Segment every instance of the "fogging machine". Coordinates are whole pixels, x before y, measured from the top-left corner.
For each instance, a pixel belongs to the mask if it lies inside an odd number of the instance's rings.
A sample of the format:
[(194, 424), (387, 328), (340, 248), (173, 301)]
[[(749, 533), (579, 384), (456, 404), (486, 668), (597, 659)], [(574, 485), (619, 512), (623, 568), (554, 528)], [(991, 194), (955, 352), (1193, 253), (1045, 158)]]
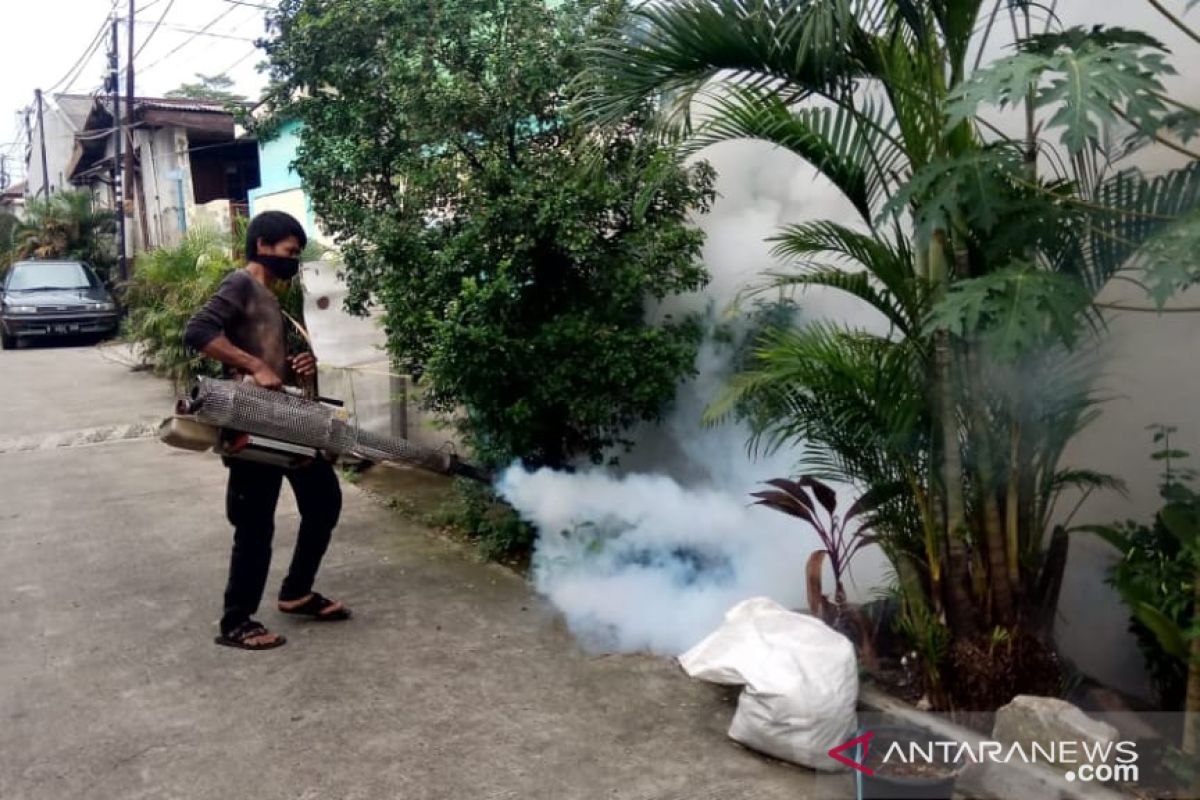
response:
[(459, 459), (453, 452), (423, 447), (401, 437), (387, 436), (360, 429), (338, 401), (325, 398), (313, 400), (303, 397), (299, 390), (288, 387), (281, 391), (269, 390), (252, 383), (201, 377), (188, 395), (177, 402), (175, 415), (162, 422), (159, 439), (172, 446), (199, 451), (211, 450), (223, 456), (291, 467), (301, 466), (322, 454), (334, 457), (354, 457), (372, 462), (399, 463), (446, 475), (459, 476), (490, 484), (489, 473)]

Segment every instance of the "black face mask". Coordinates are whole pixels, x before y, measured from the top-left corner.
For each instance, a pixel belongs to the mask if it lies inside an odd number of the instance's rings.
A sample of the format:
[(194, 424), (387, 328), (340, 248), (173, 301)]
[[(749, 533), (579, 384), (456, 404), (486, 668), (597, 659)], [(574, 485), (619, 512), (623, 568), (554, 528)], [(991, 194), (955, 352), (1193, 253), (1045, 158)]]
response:
[(268, 268), (274, 277), (282, 281), (289, 281), (297, 275), (300, 265), (300, 259), (273, 255), (261, 254), (255, 256), (252, 260)]

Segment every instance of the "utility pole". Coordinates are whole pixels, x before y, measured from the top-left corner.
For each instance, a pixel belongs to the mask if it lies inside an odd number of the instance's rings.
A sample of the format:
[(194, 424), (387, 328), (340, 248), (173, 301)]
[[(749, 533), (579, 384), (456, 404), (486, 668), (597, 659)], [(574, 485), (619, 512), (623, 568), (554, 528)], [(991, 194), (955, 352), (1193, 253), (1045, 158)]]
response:
[(127, 256), (127, 238), (122, 169), (122, 142), (119, 69), (118, 20), (114, 14), (111, 24), (111, 45), (109, 55), (109, 64), (110, 70), (107, 83), (112, 109), (114, 144), (113, 193), (118, 225), (119, 253), (119, 272), (122, 283), (129, 279)]
[[(126, 198), (131, 219), (136, 215), (138, 208), (138, 184), (135, 166), (135, 72), (134, 65), (135, 0), (129, 0), (127, 23), (127, 43), (128, 53), (126, 69), (126, 136), (125, 171), (127, 187)], [(143, 223), (142, 227), (143, 248), (148, 247), (148, 232)], [(136, 242), (134, 248), (136, 253)]]
[(39, 131), (41, 154), (41, 163), (43, 182), (43, 195), (45, 199), (49, 199), (49, 191), (48, 168), (45, 140), (45, 134), (43, 112), (43, 97), (40, 88), (35, 90), (37, 106), (37, 116)]
[(8, 154), (0, 154), (0, 190), (8, 189), (9, 183), (9, 177), (7, 169)]

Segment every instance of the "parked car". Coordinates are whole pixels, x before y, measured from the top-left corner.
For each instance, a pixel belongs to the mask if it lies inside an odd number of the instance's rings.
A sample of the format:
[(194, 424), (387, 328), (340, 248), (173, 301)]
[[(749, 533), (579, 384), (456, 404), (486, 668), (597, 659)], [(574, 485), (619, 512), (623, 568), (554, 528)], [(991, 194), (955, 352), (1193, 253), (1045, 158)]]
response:
[(7, 349), (15, 348), (20, 340), (51, 336), (110, 336), (116, 333), (120, 318), (117, 304), (93, 270), (81, 261), (20, 261), (11, 266), (0, 288), (0, 344)]

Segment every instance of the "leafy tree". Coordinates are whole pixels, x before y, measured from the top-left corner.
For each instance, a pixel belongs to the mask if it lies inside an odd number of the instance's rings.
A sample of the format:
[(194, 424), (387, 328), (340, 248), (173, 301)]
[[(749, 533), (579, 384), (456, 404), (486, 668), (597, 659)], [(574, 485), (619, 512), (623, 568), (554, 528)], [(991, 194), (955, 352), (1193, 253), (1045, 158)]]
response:
[(231, 90), (236, 83), (225, 74), (211, 75), (196, 73), (197, 82), (189, 83), (185, 82), (175, 89), (166, 92), (165, 96), (169, 98), (185, 98), (234, 104), (246, 102), (246, 97)]
[(111, 211), (94, 208), (90, 195), (83, 191), (66, 191), (51, 195), (48, 199), (34, 198), (28, 202), (24, 221), (18, 227), (15, 234), (17, 258), (59, 258), (85, 261), (93, 266), (101, 277), (107, 277), (117, 260), (116, 219)]
[(17, 241), (17, 234), (20, 229), (20, 220), (13, 214), (6, 212), (0, 212), (0, 272), (4, 271), (12, 257)]
[(705, 165), (680, 168), (646, 131), (646, 108), (639, 104), (603, 135), (592, 135), (567, 111), (565, 87), (580, 69), (581, 45), (611, 9), (593, 2), (569, 2), (551, 9), (538, 0), (474, 0), (436, 5), (414, 0), (285, 0), (270, 20), (278, 38), (267, 45), (271, 82), (268, 96), (277, 118), (303, 122), (297, 166), (324, 226), (339, 240), (356, 308), (374, 300), (383, 306), (390, 349), (399, 367), (421, 378), (432, 407), (454, 414), (481, 457), (494, 463), (520, 458), (532, 465), (564, 466), (580, 455), (600, 461), (636, 421), (658, 419), (682, 379), (692, 374), (699, 327), (690, 320), (646, 321), (646, 300), (701, 288), (708, 278), (698, 261), (703, 237), (687, 220), (710, 203), (712, 174)]
[[(1063, 490), (1108, 488), (1116, 482), (1090, 471), (1058, 468), (1065, 443), (1095, 416), (1089, 362), (1078, 351), (1100, 328), (1091, 300), (1118, 271), (1132, 268), (1166, 229), (1200, 202), (1200, 171), (1190, 167), (1152, 179), (1116, 166), (1122, 153), (1107, 148), (1103, 131), (1115, 118), (1157, 141), (1171, 114), (1159, 79), (1169, 71), (1161, 44), (1139, 32), (1100, 28), (1022, 37), (1017, 53), (975, 73), (967, 55), (982, 51), (992, 4), (976, 0), (901, 0), (772, 2), (768, 0), (684, 0), (639, 6), (590, 49), (578, 103), (602, 129), (652, 97), (664, 100), (659, 125), (686, 156), (730, 138), (761, 139), (787, 149), (816, 167), (858, 211), (854, 220), (805, 222), (779, 231), (776, 251), (795, 267), (769, 276), (769, 291), (824, 286), (847, 292), (880, 312), (893, 328), (884, 335), (833, 323), (778, 329), (761, 338), (751, 367), (711, 411), (714, 420), (735, 409), (750, 417), (760, 446), (807, 445), (806, 470), (872, 488), (878, 504), (872, 526), (896, 568), (911, 626), (949, 625), (948, 635), (914, 630), (912, 639), (967, 653), (991, 627), (1010, 629), (1037, 615), (1048, 581), (1042, 570), (1049, 515)], [(981, 119), (982, 105), (1016, 105), (1029, 113), (1024, 137), (1008, 137)], [(1009, 3), (1015, 27), (1029, 28), (1030, 2)], [(948, 653), (923, 653), (933, 677)], [(931, 685), (935, 703), (952, 701)]]

